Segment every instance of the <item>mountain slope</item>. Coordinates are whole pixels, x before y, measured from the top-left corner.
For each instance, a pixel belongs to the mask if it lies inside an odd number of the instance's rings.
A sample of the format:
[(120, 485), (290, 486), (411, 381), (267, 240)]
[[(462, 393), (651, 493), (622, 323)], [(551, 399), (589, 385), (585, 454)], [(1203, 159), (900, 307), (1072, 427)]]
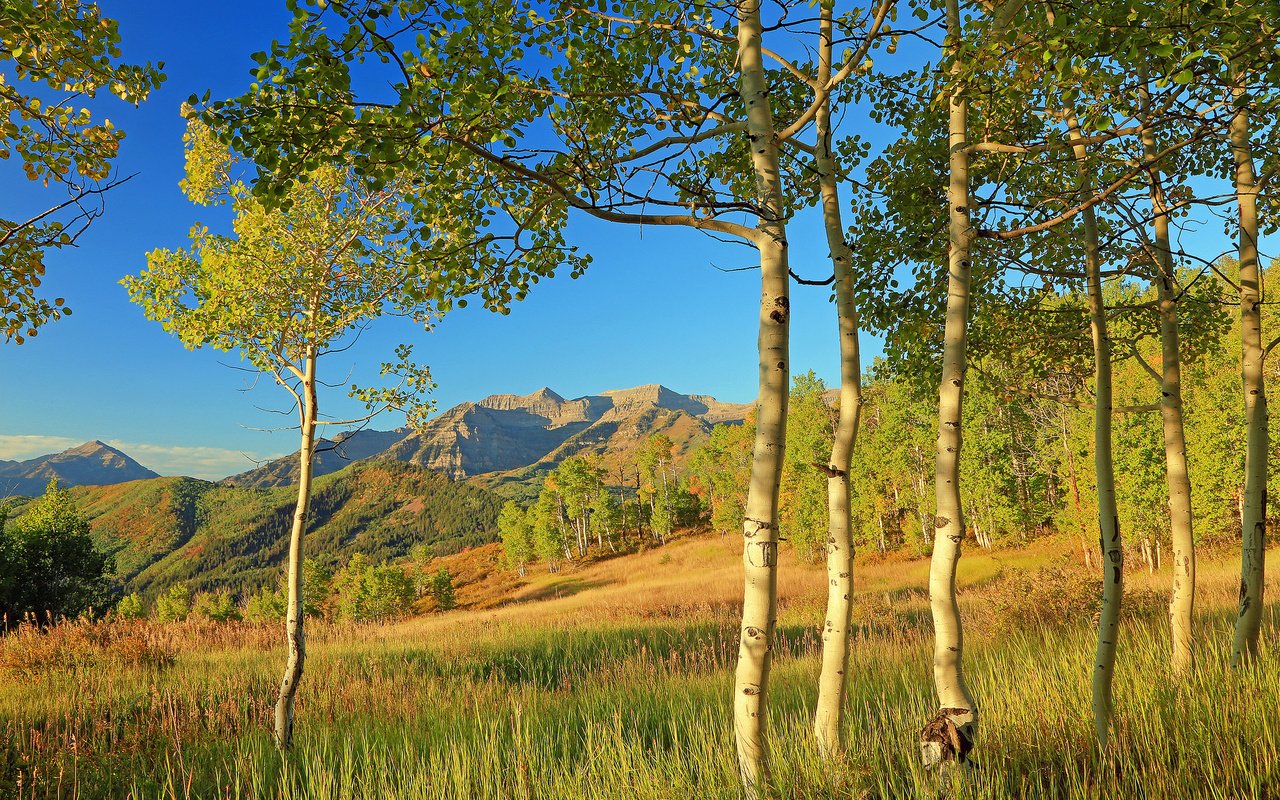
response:
[(115, 555), (117, 576), (126, 583), (139, 573), (193, 537), (198, 525), (200, 499), (215, 486), (206, 481), (182, 477), (164, 477), (99, 487), (82, 486), (71, 489), (80, 511), (90, 520), (97, 546)]
[[(707, 434), (714, 423), (743, 421), (750, 406), (722, 403), (707, 395), (684, 395), (657, 384), (567, 400), (547, 387), (526, 396), (502, 394), (452, 407), (426, 423), (421, 432), (363, 432), (371, 446), (364, 450), (349, 449), (349, 458), (382, 458), (416, 464), (459, 480), (484, 475), (483, 483), (497, 485), (523, 482), (551, 468), (572, 454), (604, 455), (607, 469), (625, 462), (644, 439), (655, 432), (666, 432), (683, 449)], [(295, 455), (227, 479), (225, 483), (244, 486), (281, 485), (296, 479)], [(325, 474), (347, 463), (317, 461), (316, 474)], [(389, 444), (380, 452), (370, 452), (381, 440), (382, 435)]]
[[(317, 476), (329, 474), (345, 468), (353, 463), (382, 453), (410, 434), (406, 428), (390, 431), (362, 430), (338, 435), (332, 440), (322, 438), (317, 443), (316, 453), (313, 459), (313, 473)], [(221, 480), (222, 485), (252, 487), (271, 487), (297, 485), (299, 471), (297, 451), (290, 456), (270, 461), (256, 468)]]
[(11, 496), (38, 496), (43, 493), (50, 479), (56, 478), (62, 486), (97, 485), (111, 485), (135, 480), (159, 477), (157, 473), (143, 466), (123, 452), (100, 441), (95, 440), (59, 453), (45, 455), (22, 462), (0, 462), (0, 498)]
[[(297, 493), (293, 488), (240, 488), (186, 478), (161, 478), (105, 487), (81, 487), (71, 490), (80, 508), (89, 519), (96, 542), (115, 555), (120, 588), (153, 597), (177, 581), (186, 581), (194, 592), (224, 587), (240, 594), (278, 583)], [(389, 461), (366, 461), (315, 480), (305, 552), (327, 566), (343, 563), (357, 551), (376, 562), (405, 556), (419, 543), (434, 556), (497, 540), (496, 519), (503, 500), (479, 486), (451, 481), (417, 466)]]

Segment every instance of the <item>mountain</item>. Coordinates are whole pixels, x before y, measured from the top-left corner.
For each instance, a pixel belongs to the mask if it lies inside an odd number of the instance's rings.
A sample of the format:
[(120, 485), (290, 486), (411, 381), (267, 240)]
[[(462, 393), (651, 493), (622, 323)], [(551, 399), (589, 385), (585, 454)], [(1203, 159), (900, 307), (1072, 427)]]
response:
[[(322, 438), (317, 443), (317, 451), (313, 459), (313, 474), (317, 476), (334, 473), (356, 462), (382, 453), (408, 435), (408, 428), (389, 431), (363, 430), (342, 434), (331, 440)], [(221, 483), (228, 486), (270, 487), (296, 485), (299, 472), (297, 451), (291, 456), (270, 461), (254, 469), (224, 479)]]
[[(177, 581), (186, 581), (194, 592), (224, 587), (238, 594), (277, 584), (286, 554), (297, 491), (289, 488), (241, 488), (187, 478), (160, 478), (102, 487), (79, 487), (71, 490), (78, 506), (88, 519), (97, 545), (114, 554), (120, 588), (153, 597)], [(315, 481), (304, 552), (327, 567), (342, 564), (357, 551), (376, 562), (408, 555), (419, 544), (431, 555), (442, 555), (497, 540), (496, 519), (503, 499), (479, 486), (455, 482), (417, 466), (382, 460), (361, 462)]]
[(45, 455), (29, 460), (0, 462), (0, 498), (12, 496), (39, 496), (43, 493), (50, 479), (56, 478), (62, 486), (96, 485), (111, 485), (135, 480), (159, 477), (157, 473), (143, 466), (121, 451), (102, 442), (95, 440), (56, 454)]
[[(526, 483), (573, 454), (603, 455), (606, 468), (612, 469), (625, 462), (646, 437), (663, 431), (683, 450), (705, 437), (713, 424), (742, 422), (751, 406), (723, 403), (708, 395), (685, 395), (655, 384), (567, 400), (547, 387), (525, 396), (501, 394), (455, 406), (428, 421), (420, 432), (361, 432), (370, 435), (370, 447), (347, 454), (353, 458), (384, 458), (416, 464), (458, 480), (482, 476), (486, 485)], [(244, 486), (281, 485), (297, 481), (296, 454), (225, 480), (228, 484)], [(316, 465), (317, 474), (330, 472), (350, 462), (332, 460)], [(381, 441), (391, 442), (379, 452), (370, 452)]]

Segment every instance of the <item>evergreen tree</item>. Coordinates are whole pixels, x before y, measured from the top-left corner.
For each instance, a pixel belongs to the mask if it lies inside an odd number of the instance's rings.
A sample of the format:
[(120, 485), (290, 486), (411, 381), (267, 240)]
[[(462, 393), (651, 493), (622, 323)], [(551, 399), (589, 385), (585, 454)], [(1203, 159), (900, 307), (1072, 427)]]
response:
[(43, 496), (27, 507), (21, 516), (9, 524), (0, 514), (0, 609), (12, 622), (30, 614), (42, 620), (77, 617), (90, 611), (105, 612), (110, 604), (110, 573), (114, 566), (111, 557), (97, 548), (92, 538), (88, 522), (79, 511), (69, 491), (59, 487), (56, 479), (51, 479)]

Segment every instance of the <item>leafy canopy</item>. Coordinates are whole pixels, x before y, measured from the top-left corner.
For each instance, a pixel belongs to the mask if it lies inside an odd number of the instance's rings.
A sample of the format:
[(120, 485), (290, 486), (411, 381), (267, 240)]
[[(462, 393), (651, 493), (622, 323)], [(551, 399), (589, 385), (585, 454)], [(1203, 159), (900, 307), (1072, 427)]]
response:
[(103, 193), (124, 180), (112, 175), (123, 134), (109, 119), (96, 120), (79, 102), (105, 91), (136, 106), (164, 81), (163, 66), (121, 64), (120, 37), (116, 21), (103, 17), (97, 5), (74, 0), (6, 0), (0, 4), (0, 160), (18, 159), (26, 178), (57, 189), (54, 200), (33, 210), (10, 207), (11, 198), (0, 211), (0, 335), (20, 345), (43, 324), (71, 313), (63, 298), (46, 299), (37, 295), (45, 271), (45, 252), (73, 245), (89, 224), (103, 213)]

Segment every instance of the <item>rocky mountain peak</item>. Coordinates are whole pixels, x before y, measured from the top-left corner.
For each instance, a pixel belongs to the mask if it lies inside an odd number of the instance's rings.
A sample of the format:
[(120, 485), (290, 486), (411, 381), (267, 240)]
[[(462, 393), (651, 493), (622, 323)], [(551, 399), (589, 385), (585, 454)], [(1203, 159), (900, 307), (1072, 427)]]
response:
[(93, 440), (59, 453), (49, 454), (25, 461), (0, 463), (0, 496), (18, 495), (35, 496), (42, 494), (50, 478), (55, 478), (64, 486), (89, 485), (109, 485), (128, 481), (159, 477), (157, 473), (143, 466), (122, 451), (98, 440)]

